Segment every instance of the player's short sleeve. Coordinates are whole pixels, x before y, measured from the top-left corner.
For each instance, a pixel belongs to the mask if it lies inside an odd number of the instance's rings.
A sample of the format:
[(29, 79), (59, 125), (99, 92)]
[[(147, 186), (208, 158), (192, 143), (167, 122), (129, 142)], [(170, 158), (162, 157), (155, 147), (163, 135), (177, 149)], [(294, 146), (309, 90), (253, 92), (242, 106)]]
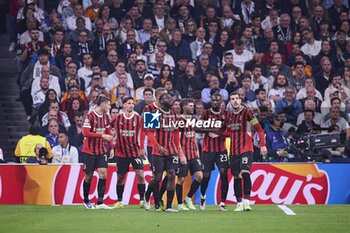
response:
[(85, 119), (83, 124), (83, 128), (91, 128), (92, 124), (92, 119), (91, 114), (88, 114)]
[(247, 121), (249, 121), (251, 125), (257, 125), (255, 124), (259, 123), (257, 119), (254, 115), (251, 110), (247, 109), (246, 113)]
[(202, 120), (207, 120), (208, 118), (208, 110), (205, 110), (202, 114), (200, 118)]

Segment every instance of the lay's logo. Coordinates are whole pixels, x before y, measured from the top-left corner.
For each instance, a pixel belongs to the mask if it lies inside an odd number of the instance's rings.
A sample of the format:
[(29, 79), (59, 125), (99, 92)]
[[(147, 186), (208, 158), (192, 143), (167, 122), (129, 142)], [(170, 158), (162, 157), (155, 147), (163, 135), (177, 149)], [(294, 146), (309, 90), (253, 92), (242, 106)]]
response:
[[(319, 169), (316, 164), (265, 164), (253, 164), (251, 174), (252, 183), (251, 202), (258, 204), (327, 204), (330, 191), (330, 184), (327, 173)], [(230, 181), (227, 199), (227, 203), (236, 203), (236, 199), (234, 195), (233, 184), (233, 178), (230, 174), (229, 181)], [(215, 200), (219, 204), (221, 195), (220, 188), (221, 182), (219, 178), (216, 187), (216, 195)]]

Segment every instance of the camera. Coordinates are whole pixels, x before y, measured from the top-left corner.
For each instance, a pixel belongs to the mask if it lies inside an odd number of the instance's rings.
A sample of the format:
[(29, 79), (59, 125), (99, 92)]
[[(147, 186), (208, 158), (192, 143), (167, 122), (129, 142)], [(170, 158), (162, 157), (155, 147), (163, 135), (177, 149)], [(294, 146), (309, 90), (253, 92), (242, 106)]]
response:
[(48, 150), (44, 147), (43, 147), (39, 149), (39, 164), (42, 165), (47, 165), (48, 161), (47, 159), (48, 155)]
[(303, 161), (315, 161), (320, 162), (331, 157), (330, 152), (326, 149), (346, 146), (346, 138), (344, 132), (323, 133), (317, 132), (319, 133), (311, 133), (299, 135), (294, 135), (291, 140), (291, 146), (290, 144), (291, 149), (296, 152), (297, 157)]

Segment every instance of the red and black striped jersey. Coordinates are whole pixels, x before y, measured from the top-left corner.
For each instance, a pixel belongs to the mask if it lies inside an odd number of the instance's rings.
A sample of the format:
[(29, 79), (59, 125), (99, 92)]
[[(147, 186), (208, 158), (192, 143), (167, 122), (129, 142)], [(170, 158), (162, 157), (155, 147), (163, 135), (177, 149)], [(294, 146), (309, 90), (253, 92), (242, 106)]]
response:
[[(163, 147), (165, 148), (166, 152), (165, 156), (177, 154), (178, 151), (176, 147), (175, 140), (175, 133), (178, 133), (178, 128), (174, 125), (177, 120), (175, 113), (171, 110), (168, 111), (170, 112), (165, 112), (160, 109), (160, 127), (159, 129), (155, 129), (153, 130), (156, 141)], [(153, 147), (152, 150), (152, 154), (162, 156), (157, 147)]]
[(154, 103), (156, 102), (154, 102), (150, 104), (145, 106), (143, 110), (143, 112), (154, 112), (160, 108)]
[[(223, 152), (227, 150), (225, 140), (226, 142), (226, 138), (223, 134), (218, 137), (214, 138), (209, 137), (209, 133), (205, 133), (202, 148), (203, 152)], [(227, 114), (228, 114), (226, 110), (221, 110), (218, 112), (214, 112), (211, 108), (204, 111), (201, 117), (202, 120), (208, 120), (210, 119), (216, 121), (221, 121), (223, 126), (225, 124), (227, 120)]]
[(230, 112), (228, 117), (227, 124), (229, 128), (230, 132), (230, 137), (231, 141), (230, 148), (230, 155), (235, 156), (240, 155), (246, 152), (253, 152), (253, 138), (254, 134), (252, 125), (253, 126), (259, 123), (251, 111), (245, 107), (243, 107), (237, 112), (233, 112), (235, 111)]
[[(191, 160), (197, 158), (199, 158), (199, 152), (196, 140), (196, 136), (195, 129), (196, 128), (191, 125), (186, 126), (188, 127), (183, 127), (179, 128), (180, 136), (180, 144), (183, 152), (186, 157), (187, 160)], [(184, 121), (186, 125), (186, 121), (198, 120), (197, 119), (197, 118), (193, 116), (185, 116), (181, 115), (180, 117), (179, 115), (179, 121)]]
[(106, 145), (107, 141), (106, 141), (102, 138), (102, 134), (105, 134), (107, 129), (108, 128), (110, 123), (110, 119), (109, 115), (106, 114), (100, 115), (94, 110), (87, 115), (84, 121), (83, 128), (89, 129), (89, 132), (93, 133), (90, 135), (84, 135), (84, 139), (83, 143), (82, 152), (93, 155), (103, 155), (107, 153), (108, 149)]
[[(155, 102), (152, 103), (144, 107), (143, 112), (143, 113), (146, 112), (156, 112), (159, 108), (155, 103)], [(148, 147), (152, 147), (152, 144), (148, 136), (147, 145)], [(145, 129), (146, 135), (152, 132), (154, 131), (151, 129)]]
[(128, 119), (123, 113), (116, 116), (112, 121), (112, 125), (116, 131), (116, 142), (115, 155), (119, 157), (126, 158), (139, 157), (140, 153), (140, 146), (138, 140), (138, 138), (142, 130), (143, 126), (143, 118), (134, 112)]

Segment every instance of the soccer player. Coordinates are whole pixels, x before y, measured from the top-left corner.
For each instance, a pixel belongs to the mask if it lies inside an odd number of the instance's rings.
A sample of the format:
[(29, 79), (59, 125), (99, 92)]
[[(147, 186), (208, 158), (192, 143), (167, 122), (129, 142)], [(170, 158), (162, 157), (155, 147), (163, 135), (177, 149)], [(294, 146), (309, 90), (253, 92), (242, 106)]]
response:
[[(160, 103), (159, 99), (162, 94), (167, 93), (167, 90), (164, 88), (157, 88), (155, 92), (155, 96), (156, 100), (152, 104), (146, 105), (143, 111), (144, 112), (156, 112), (160, 107)], [(147, 150), (147, 157), (150, 164), (150, 166), (153, 172), (152, 161), (152, 147), (148, 134), (150, 133), (154, 133), (154, 131), (150, 129), (145, 129), (145, 133), (147, 137), (148, 135)], [(159, 188), (157, 188), (153, 190), (153, 194), (155, 201), (155, 207), (156, 211), (160, 211), (160, 201)], [(162, 189), (166, 188), (167, 179), (166, 175), (162, 183)], [(162, 209), (164, 209), (163, 204), (162, 202)]]
[[(212, 169), (214, 171), (214, 163), (218, 166), (220, 175), (221, 183), (221, 201), (219, 205), (219, 211), (227, 211), (225, 204), (226, 199), (228, 190), (228, 177), (227, 170), (228, 172), (229, 163), (225, 141), (225, 135), (217, 135), (217, 137), (211, 137), (209, 131), (201, 131), (205, 133), (204, 140), (202, 148), (202, 155), (201, 159), (203, 164), (203, 178), (201, 184), (201, 191), (200, 210), (205, 211), (206, 196), (206, 192), (210, 178)], [(215, 93), (211, 95), (211, 108), (204, 111), (201, 117), (202, 120), (212, 120), (221, 121), (223, 126), (227, 119), (227, 112), (221, 109), (220, 106), (222, 101), (222, 97), (219, 93)], [(211, 129), (212, 132), (216, 132), (215, 129)]]
[[(192, 197), (199, 187), (203, 177), (202, 169), (202, 165), (199, 156), (199, 152), (196, 141), (195, 127), (190, 125), (185, 125), (185, 127), (180, 128), (180, 142), (182, 149), (187, 161), (186, 165), (180, 165), (177, 176), (178, 176), (176, 187), (176, 192), (178, 203), (178, 210), (196, 210), (196, 209), (192, 202)], [(179, 121), (186, 122), (196, 120), (194, 116), (194, 102), (190, 99), (182, 99), (180, 102), (180, 106), (183, 114), (179, 116)], [(183, 203), (182, 197), (183, 193), (183, 184), (187, 175), (189, 169), (192, 175), (195, 174), (195, 178), (192, 183), (189, 191), (185, 199), (186, 207)]]
[[(108, 150), (105, 142), (108, 141), (111, 149), (113, 147), (111, 142), (113, 137), (106, 133), (108, 127), (110, 123), (110, 119), (107, 114), (110, 108), (110, 99), (102, 95), (98, 97), (97, 106), (93, 111), (89, 113), (84, 121), (83, 128), (83, 132), (84, 138), (82, 151), (83, 155), (83, 159), (85, 176), (83, 185), (84, 205), (87, 209), (93, 209), (95, 208), (90, 202), (89, 197), (89, 193), (94, 170), (97, 169), (99, 175), (98, 188), (98, 201), (97, 199), (96, 209), (112, 209), (103, 203), (104, 194), (106, 185), (107, 171), (108, 164), (107, 161), (107, 154)], [(112, 152), (110, 157), (113, 157)]]
[[(230, 93), (230, 102), (234, 110), (229, 115), (227, 123), (231, 141), (230, 152), (230, 164), (231, 172), (234, 177), (234, 190), (237, 201), (237, 208), (233, 211), (250, 211), (251, 209), (249, 202), (251, 191), (251, 183), (250, 170), (253, 159), (253, 137), (254, 133), (252, 130), (252, 126), (257, 132), (261, 145), (260, 152), (264, 157), (267, 153), (267, 152), (263, 130), (257, 119), (253, 115), (251, 111), (245, 107), (241, 105), (241, 100), (237, 92)], [(244, 192), (244, 199), (242, 203), (242, 179), (244, 186), (243, 190)]]
[(145, 189), (145, 184), (143, 166), (143, 159), (145, 155), (145, 151), (143, 148), (144, 136), (141, 136), (140, 142), (141, 146), (141, 151), (138, 141), (138, 137), (143, 134), (143, 118), (133, 111), (134, 109), (134, 101), (132, 97), (128, 96), (123, 98), (123, 112), (113, 118), (111, 124), (116, 132), (116, 142), (115, 155), (117, 159), (117, 186), (116, 186), (118, 201), (114, 206), (116, 209), (123, 208), (122, 198), (123, 198), (125, 175), (129, 170), (129, 166), (131, 163), (135, 171), (138, 185), (138, 189), (140, 197), (140, 207), (143, 207), (144, 203), (143, 204)]
[(182, 164), (186, 162), (186, 161), (181, 149), (179, 146), (179, 133), (177, 128), (172, 125), (176, 122), (176, 117), (174, 113), (171, 109), (172, 100), (170, 94), (166, 93), (160, 96), (160, 108), (159, 110), (160, 128), (154, 130), (154, 134), (150, 133), (148, 136), (152, 145), (152, 164), (154, 177), (151, 180), (148, 186), (145, 196), (144, 208), (149, 211), (150, 205), (149, 201), (151, 192), (158, 188), (158, 185), (162, 177), (163, 171), (166, 171), (168, 179), (167, 184), (167, 199), (166, 212), (177, 212), (179, 211), (172, 208), (172, 202), (174, 197), (175, 181), (175, 168), (177, 170), (179, 158)]

